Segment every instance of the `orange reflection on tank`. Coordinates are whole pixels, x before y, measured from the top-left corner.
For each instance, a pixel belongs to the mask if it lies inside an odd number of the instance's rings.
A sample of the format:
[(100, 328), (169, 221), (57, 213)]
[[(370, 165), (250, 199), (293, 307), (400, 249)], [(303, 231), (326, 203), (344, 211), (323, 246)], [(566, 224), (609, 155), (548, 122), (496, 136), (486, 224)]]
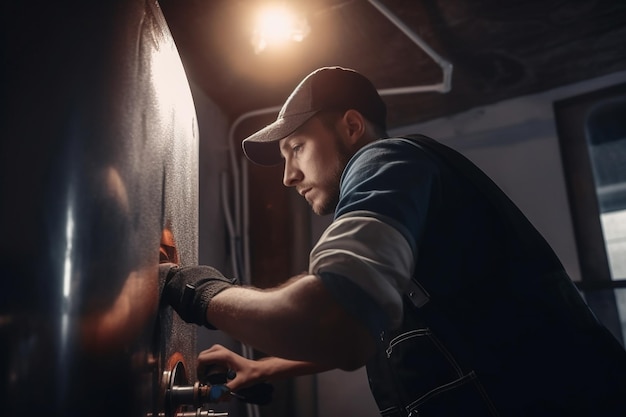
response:
[(89, 313), (82, 317), (80, 328), (82, 344), (87, 351), (104, 353), (116, 351), (126, 346), (138, 337), (141, 331), (156, 315), (158, 310), (159, 294), (157, 274), (153, 267), (147, 267), (132, 272), (127, 276), (123, 286), (117, 297), (108, 309)]
[[(133, 343), (142, 333), (147, 324), (152, 323), (158, 313), (159, 301), (159, 286), (157, 266), (150, 261), (148, 265), (138, 265), (123, 276), (114, 276), (115, 285), (120, 289), (113, 294), (107, 294), (106, 302), (96, 307), (87, 306), (81, 313), (79, 319), (80, 339), (82, 348), (90, 352), (108, 353), (118, 351)], [(110, 166), (103, 169), (101, 176), (104, 185), (102, 195), (103, 200), (115, 208), (121, 217), (130, 216), (131, 206), (126, 185), (118, 169)], [(106, 267), (106, 261), (96, 265), (100, 268)], [(97, 298), (97, 293), (91, 296)]]
[(171, 230), (165, 227), (162, 232), (159, 253), (159, 263), (170, 263), (179, 264), (179, 258), (175, 243), (174, 236)]
[[(89, 312), (82, 317), (81, 324), (81, 338), (83, 347), (89, 351), (102, 353), (114, 351), (132, 342), (142, 330), (157, 314), (159, 302), (159, 289), (158, 272), (153, 264), (131, 272), (125, 279), (122, 288), (112, 303), (107, 309)], [(159, 263), (179, 263), (179, 257), (173, 234), (170, 229), (165, 228), (162, 232), (159, 250)]]

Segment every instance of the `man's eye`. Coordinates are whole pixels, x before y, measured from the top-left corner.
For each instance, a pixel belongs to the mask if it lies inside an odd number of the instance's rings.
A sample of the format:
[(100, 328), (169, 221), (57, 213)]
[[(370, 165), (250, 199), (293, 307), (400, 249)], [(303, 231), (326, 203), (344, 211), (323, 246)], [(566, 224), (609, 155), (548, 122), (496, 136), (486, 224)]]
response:
[(302, 146), (303, 145), (296, 145), (292, 147), (292, 152), (295, 153), (299, 152), (301, 150)]

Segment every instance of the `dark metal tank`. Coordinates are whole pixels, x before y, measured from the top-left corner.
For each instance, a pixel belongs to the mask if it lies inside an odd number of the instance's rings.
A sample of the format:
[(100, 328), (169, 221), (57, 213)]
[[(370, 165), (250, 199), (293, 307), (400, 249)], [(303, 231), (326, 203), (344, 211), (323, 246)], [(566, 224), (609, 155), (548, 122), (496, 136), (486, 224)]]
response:
[(184, 265), (197, 263), (198, 137), (196, 117), (189, 85), (175, 45), (157, 2), (134, 0), (7, 2), (2, 7), (2, 105), (0, 155), (0, 416), (155, 416), (164, 413), (164, 387), (169, 372), (178, 361), (186, 365), (186, 380), (194, 382), (195, 328), (182, 322), (167, 306), (159, 305), (162, 280), (158, 273), (159, 261), (177, 260)]

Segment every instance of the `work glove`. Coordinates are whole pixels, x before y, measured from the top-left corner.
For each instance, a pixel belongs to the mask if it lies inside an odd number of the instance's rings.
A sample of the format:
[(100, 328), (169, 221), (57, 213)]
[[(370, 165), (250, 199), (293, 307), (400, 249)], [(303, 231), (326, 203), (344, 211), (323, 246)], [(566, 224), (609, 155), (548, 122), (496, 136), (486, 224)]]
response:
[(237, 284), (237, 279), (228, 279), (215, 268), (203, 265), (182, 267), (172, 264), (162, 264), (160, 273), (167, 273), (163, 293), (163, 299), (172, 306), (182, 319), (188, 323), (194, 323), (212, 329), (217, 329), (206, 319), (206, 310), (212, 298), (225, 289)]

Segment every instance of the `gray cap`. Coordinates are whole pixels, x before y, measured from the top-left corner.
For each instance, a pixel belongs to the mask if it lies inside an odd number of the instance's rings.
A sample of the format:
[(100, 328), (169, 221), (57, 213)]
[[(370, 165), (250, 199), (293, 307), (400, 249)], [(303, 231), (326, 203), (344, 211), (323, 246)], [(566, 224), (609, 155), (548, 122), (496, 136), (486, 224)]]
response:
[(314, 71), (304, 78), (287, 99), (274, 122), (248, 137), (242, 143), (243, 151), (247, 158), (256, 164), (269, 166), (281, 163), (278, 141), (290, 135), (318, 112), (326, 110), (344, 110), (353, 109), (358, 111), (371, 122), (384, 129), (386, 128), (386, 106), (371, 81), (359, 73), (351, 69), (339, 67), (323, 67)]

